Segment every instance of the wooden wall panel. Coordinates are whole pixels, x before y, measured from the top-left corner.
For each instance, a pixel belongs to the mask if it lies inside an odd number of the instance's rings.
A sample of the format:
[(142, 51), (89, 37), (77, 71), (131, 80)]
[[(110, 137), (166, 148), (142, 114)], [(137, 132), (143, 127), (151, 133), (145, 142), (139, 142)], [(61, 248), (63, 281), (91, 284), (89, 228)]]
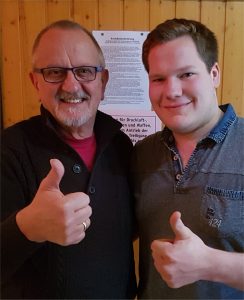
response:
[(179, 18), (187, 18), (197, 20), (201, 19), (200, 18), (200, 0), (193, 0), (195, 1), (190, 0), (186, 0), (182, 1), (183, 0), (177, 0), (176, 3), (176, 17)]
[[(221, 1), (215, 0), (217, 1), (208, 0), (206, 0), (202, 2), (201, 7), (201, 15), (200, 19), (202, 23), (206, 25), (214, 32), (216, 36), (218, 41), (219, 51), (219, 60), (220, 72), (224, 71), (223, 70), (224, 44), (224, 35), (223, 33), (225, 29), (225, 18), (226, 4), (223, 0)], [(222, 102), (222, 83), (223, 77), (221, 73), (221, 82), (217, 92), (219, 104), (223, 103)]]
[(175, 17), (176, 5), (176, 4), (175, 0), (156, 0), (150, 2), (150, 23), (149, 30), (151, 30), (161, 23), (168, 19), (171, 19)]
[(65, 0), (46, 0), (46, 17), (47, 23), (50, 23), (60, 19), (72, 19), (74, 11), (73, 10), (73, 2)]
[(23, 99), (24, 113), (23, 117), (28, 119), (28, 117), (39, 113), (40, 107), (39, 101), (36, 97), (36, 93), (34, 88), (31, 83), (29, 77), (29, 73), (32, 68), (31, 60), (31, 56), (32, 46), (37, 33), (44, 27), (46, 23), (45, 6), (45, 2), (41, 1), (19, 1), (20, 17), (19, 21), (20, 31), (20, 41), (21, 51), (22, 71), (22, 75)]
[(147, 0), (125, 0), (124, 3), (124, 29), (127, 30), (149, 30), (149, 1)]
[(244, 81), (243, 77), (244, 61), (244, 26), (243, 22), (244, 16), (244, 1), (235, 0), (132, 0), (0, 0), (1, 21), (1, 48), (2, 58), (0, 63), (4, 122), (5, 127), (39, 112), (39, 103), (35, 92), (30, 82), (28, 75), (31, 68), (31, 50), (33, 41), (37, 33), (46, 25), (51, 22), (62, 18), (75, 20), (90, 30), (141, 30), (145, 31), (153, 29), (156, 25), (167, 19), (176, 17), (200, 20), (216, 33), (219, 44), (219, 62), (222, 72), (222, 84), (218, 90), (219, 103), (231, 102), (239, 114), (244, 116)]
[(19, 11), (18, 0), (9, 0), (11, 1), (1, 3), (1, 10), (2, 14), (1, 18), (2, 36), (2, 63), (1, 78), (3, 106), (2, 109), (4, 119), (4, 123), (6, 126), (14, 123), (18, 121), (23, 119), (23, 113), (22, 80), (22, 75), (20, 49), (19, 19)]
[(99, 3), (99, 20), (98, 29), (101, 30), (112, 30), (110, 29), (117, 30), (123, 30), (123, 1), (119, 0), (100, 0)]
[(226, 19), (225, 38), (224, 47), (223, 80), (223, 95), (222, 93), (223, 102), (232, 102), (236, 110), (239, 114), (244, 116), (244, 32), (243, 34), (244, 26), (244, 3), (239, 1), (232, 1), (227, 3), (226, 12)]
[(74, 2), (74, 21), (78, 22), (88, 29), (92, 31), (93, 30), (98, 29), (98, 0), (73, 0)]

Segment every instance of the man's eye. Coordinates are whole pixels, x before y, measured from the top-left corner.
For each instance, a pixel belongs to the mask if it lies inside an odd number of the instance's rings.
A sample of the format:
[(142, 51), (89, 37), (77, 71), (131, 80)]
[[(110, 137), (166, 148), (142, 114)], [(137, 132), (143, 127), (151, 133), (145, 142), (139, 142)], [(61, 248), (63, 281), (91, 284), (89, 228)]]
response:
[(55, 76), (62, 75), (64, 71), (60, 69), (49, 69), (51, 70), (47, 70), (47, 75), (51, 76), (54, 75)]
[(90, 69), (86, 68), (79, 68), (81, 69), (76, 69), (76, 74), (78, 75), (91, 74), (92, 73)]
[(161, 82), (165, 80), (162, 78), (153, 78), (149, 81), (153, 82), (157, 83), (155, 82)]
[(185, 79), (183, 78), (188, 78), (194, 75), (194, 73), (190, 72), (186, 72), (188, 73), (185, 73), (179, 76), (180, 78)]
[(87, 69), (82, 69), (84, 68), (76, 70), (78, 74), (79, 73), (86, 73), (87, 71)]

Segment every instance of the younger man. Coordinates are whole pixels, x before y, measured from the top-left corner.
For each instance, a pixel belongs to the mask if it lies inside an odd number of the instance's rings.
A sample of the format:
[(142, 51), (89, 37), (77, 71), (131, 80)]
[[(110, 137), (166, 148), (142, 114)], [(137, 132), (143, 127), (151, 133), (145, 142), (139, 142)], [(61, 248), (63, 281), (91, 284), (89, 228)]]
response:
[(213, 33), (200, 22), (182, 19), (173, 19), (158, 25), (148, 36), (143, 46), (143, 62), (149, 76), (149, 94), (153, 108), (165, 126), (162, 131), (148, 137), (136, 145), (134, 155), (132, 168), (140, 244), (140, 270), (139, 299), (241, 299), (244, 295), (240, 289), (244, 289), (244, 233), (243, 229), (244, 219), (244, 119), (238, 118), (231, 104), (218, 106), (216, 92), (220, 79), (220, 72), (218, 63), (217, 42)]

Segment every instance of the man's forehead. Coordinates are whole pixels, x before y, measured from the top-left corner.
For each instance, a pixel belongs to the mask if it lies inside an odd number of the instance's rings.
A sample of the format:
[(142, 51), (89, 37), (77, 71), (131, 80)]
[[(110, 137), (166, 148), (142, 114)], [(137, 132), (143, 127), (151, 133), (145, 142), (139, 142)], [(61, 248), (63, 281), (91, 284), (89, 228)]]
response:
[(33, 56), (33, 60), (34, 64), (39, 64), (52, 65), (57, 64), (57, 66), (63, 64), (68, 64), (68, 60), (72, 65), (89, 64), (98, 64), (98, 52), (96, 47), (90, 37), (86, 33), (81, 30), (77, 29), (68, 30), (58, 29), (54, 28), (49, 30), (43, 35), (35, 52)]
[(80, 29), (66, 29), (56, 28), (52, 28), (43, 34), (43, 35), (40, 40), (39, 45), (38, 47), (45, 43), (49, 44), (50, 43), (55, 46), (55, 42), (57, 44), (69, 41), (75, 43), (73, 44), (78, 44), (87, 43), (92, 45), (93, 43), (91, 39), (86, 32), (85, 32)]

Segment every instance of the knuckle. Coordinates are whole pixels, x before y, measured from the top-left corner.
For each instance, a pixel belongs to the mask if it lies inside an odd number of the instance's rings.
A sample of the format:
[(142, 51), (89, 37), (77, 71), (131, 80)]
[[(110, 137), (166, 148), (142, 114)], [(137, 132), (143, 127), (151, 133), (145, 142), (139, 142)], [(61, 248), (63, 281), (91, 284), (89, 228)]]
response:
[(87, 205), (91, 204), (90, 203), (90, 197), (86, 194), (85, 193), (86, 197), (86, 199), (85, 197)]
[(80, 242), (84, 239), (86, 234), (85, 233), (83, 230), (80, 235), (74, 243), (74, 244), (78, 244)]
[(151, 247), (152, 252), (155, 248), (157, 246), (155, 245), (156, 243), (155, 239), (153, 242), (152, 240)]
[(88, 206), (88, 210), (89, 218), (92, 214), (92, 210), (91, 206)]

